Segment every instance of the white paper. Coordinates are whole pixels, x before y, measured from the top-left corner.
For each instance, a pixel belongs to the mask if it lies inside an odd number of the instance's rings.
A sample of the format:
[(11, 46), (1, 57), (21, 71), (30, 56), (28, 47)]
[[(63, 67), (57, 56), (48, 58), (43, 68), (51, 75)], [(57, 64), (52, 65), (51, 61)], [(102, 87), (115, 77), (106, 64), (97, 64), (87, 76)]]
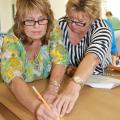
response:
[(109, 76), (96, 75), (92, 75), (91, 77), (85, 84), (95, 88), (100, 88), (111, 89), (115, 87), (120, 86), (120, 80)]

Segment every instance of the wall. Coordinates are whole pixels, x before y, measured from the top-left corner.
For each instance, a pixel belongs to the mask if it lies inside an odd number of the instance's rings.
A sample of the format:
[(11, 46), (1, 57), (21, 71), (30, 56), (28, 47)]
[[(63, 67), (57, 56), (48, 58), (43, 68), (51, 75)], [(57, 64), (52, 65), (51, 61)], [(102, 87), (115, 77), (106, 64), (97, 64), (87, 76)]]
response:
[(105, 0), (107, 1), (106, 10), (108, 10), (112, 12), (114, 16), (118, 17), (120, 20), (120, 14), (119, 10), (120, 6), (120, 0)]
[(8, 30), (12, 25), (13, 21), (12, 16), (12, 11), (11, 0), (0, 0), (0, 29), (1, 27), (0, 31), (3, 32), (9, 31)]
[(52, 8), (54, 12), (55, 18), (57, 19), (63, 16), (64, 14), (65, 16), (65, 7), (67, 0), (50, 0)]
[[(16, 0), (0, 0), (0, 20), (1, 24), (0, 29), (1, 27), (0, 31), (5, 32), (7, 32), (10, 27), (11, 27), (13, 23), (12, 12), (12, 4), (15, 3)], [(69, 0), (50, 0), (50, 2), (52, 6), (52, 8), (54, 12), (55, 18), (57, 19), (64, 15), (65, 15), (65, 8), (66, 2)], [(104, 15), (104, 11), (109, 10), (111, 10), (115, 16), (116, 16), (120, 18), (120, 12), (118, 12), (119, 8), (120, 2), (119, 0), (101, 0), (103, 1), (107, 3), (108, 4), (104, 4), (103, 2), (102, 6), (103, 4), (103, 17)]]
[[(7, 32), (11, 27), (13, 23), (12, 7), (12, 4), (16, 2), (16, 0), (0, 0), (0, 32)], [(51, 5), (54, 12), (55, 18), (58, 19), (59, 17), (64, 15), (65, 13), (65, 4), (67, 0), (50, 0)]]

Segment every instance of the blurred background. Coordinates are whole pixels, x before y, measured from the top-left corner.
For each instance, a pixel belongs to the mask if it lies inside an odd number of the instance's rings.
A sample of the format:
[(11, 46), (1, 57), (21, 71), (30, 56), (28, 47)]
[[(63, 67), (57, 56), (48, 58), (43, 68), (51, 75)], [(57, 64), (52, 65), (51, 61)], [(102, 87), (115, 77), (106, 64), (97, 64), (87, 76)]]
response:
[[(0, 0), (0, 32), (5, 33), (10, 29), (13, 24), (13, 19), (15, 14), (16, 8), (15, 6), (16, 0)], [(113, 14), (115, 16), (119, 18), (120, 18), (120, 14), (119, 10), (120, 0), (102, 0), (101, 9), (102, 7), (102, 17), (105, 18), (105, 15), (106, 11), (110, 10)], [(53, 11), (54, 9), (55, 18), (57, 19), (62, 16), (65, 15), (65, 3), (66, 5), (67, 0), (50, 0), (52, 7)]]

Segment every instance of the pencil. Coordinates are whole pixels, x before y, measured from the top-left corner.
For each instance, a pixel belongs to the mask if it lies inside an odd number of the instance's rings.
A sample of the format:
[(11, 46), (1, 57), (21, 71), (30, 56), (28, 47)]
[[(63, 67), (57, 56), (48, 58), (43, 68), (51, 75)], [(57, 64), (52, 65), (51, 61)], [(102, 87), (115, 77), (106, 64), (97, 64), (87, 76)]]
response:
[(44, 99), (34, 86), (32, 86), (33, 89), (38, 96), (40, 100), (41, 99), (44, 104), (46, 107), (47, 108), (50, 110), (50, 108), (46, 101)]
[[(51, 110), (49, 105), (48, 104), (41, 95), (33, 85), (32, 87), (33, 89), (36, 94), (38, 95), (39, 99), (41, 99), (44, 104), (45, 105), (47, 109)], [(60, 120), (64, 120), (61, 115), (60, 116)]]

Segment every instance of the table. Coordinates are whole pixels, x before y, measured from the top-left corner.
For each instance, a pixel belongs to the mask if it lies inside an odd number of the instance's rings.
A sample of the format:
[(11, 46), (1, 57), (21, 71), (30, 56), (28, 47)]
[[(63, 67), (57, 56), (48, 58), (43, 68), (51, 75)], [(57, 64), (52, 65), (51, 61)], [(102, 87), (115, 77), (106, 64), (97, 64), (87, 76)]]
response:
[[(81, 92), (77, 102), (74, 108), (71, 113), (65, 116), (65, 120), (120, 120), (120, 87), (115, 88), (111, 90), (105, 89), (97, 89), (86, 86), (85, 86)], [(4, 83), (0, 83), (0, 102), (10, 110), (14, 116), (18, 116), (17, 117), (16, 119), (11, 119), (12, 120), (17, 120), (18, 117), (18, 120), (35, 120), (34, 116), (25, 108), (18, 102), (10, 91)], [(40, 80), (33, 83), (30, 83), (29, 86), (31, 86), (33, 85), (41, 92), (45, 89), (47, 85), (47, 81), (45, 80)], [(2, 113), (0, 111), (0, 120), (10, 120), (10, 119), (6, 119)], [(68, 78), (65, 77), (66, 81), (64, 83), (63, 88), (65, 87), (68, 81)]]
[(0, 104), (0, 120), (21, 120), (19, 118), (6, 107), (1, 103)]

